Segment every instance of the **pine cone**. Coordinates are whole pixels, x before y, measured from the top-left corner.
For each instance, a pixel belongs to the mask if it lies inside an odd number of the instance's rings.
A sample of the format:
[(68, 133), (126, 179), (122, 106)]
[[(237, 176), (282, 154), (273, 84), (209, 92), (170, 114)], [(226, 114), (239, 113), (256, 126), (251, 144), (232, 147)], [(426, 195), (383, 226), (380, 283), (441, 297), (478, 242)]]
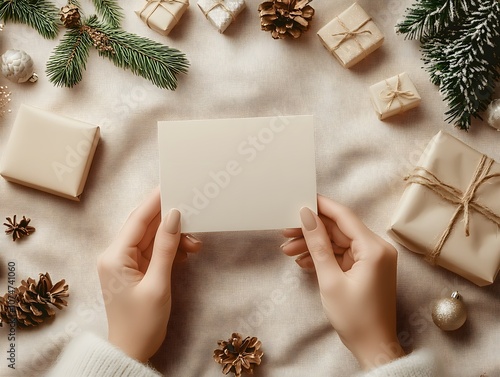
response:
[(75, 28), (80, 26), (81, 24), (80, 20), (81, 18), (78, 7), (76, 5), (72, 4), (68, 4), (68, 5), (62, 7), (60, 11), (60, 19), (63, 23), (66, 28)]
[(26, 281), (22, 280), (20, 287), (16, 288), (13, 294), (6, 294), (0, 298), (0, 314), (2, 322), (9, 322), (15, 319), (19, 327), (24, 327), (35, 326), (41, 323), (46, 319), (55, 315), (55, 310), (50, 306), (54, 306), (60, 310), (67, 306), (67, 302), (64, 298), (69, 296), (68, 287), (64, 279), (53, 285), (49, 273), (41, 274), (38, 282), (31, 278)]
[(5, 219), (9, 222), (2, 224), (8, 227), (5, 231), (7, 235), (11, 234), (14, 242), (24, 236), (28, 236), (35, 231), (35, 227), (29, 226), (30, 219), (23, 216), (23, 218), (18, 224), (16, 221), (16, 215), (14, 215), (12, 220), (9, 216)]
[(261, 29), (265, 31), (271, 31), (273, 39), (283, 39), (289, 36), (296, 38), (300, 37), (302, 33), (308, 30), (315, 11), (309, 4), (312, 0), (274, 0), (272, 1), (265, 1), (259, 5), (258, 9), (260, 13), (261, 23)]
[(230, 372), (234, 373), (236, 377), (240, 377), (243, 371), (244, 373), (253, 374), (253, 369), (255, 365), (260, 365), (263, 353), (260, 349), (262, 343), (255, 337), (246, 337), (243, 341), (240, 333), (233, 333), (228, 341), (221, 340), (218, 342), (219, 348), (214, 351), (213, 357), (215, 361), (223, 366), (222, 373), (226, 375)]

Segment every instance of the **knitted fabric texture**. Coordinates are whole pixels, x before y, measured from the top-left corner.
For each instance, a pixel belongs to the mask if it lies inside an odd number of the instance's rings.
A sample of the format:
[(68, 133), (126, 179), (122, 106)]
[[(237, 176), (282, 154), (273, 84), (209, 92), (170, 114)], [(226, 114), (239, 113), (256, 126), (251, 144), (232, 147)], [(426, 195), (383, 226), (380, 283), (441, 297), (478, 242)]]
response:
[(86, 377), (90, 376), (109, 377), (158, 377), (162, 375), (147, 366), (129, 357), (123, 352), (97, 336), (89, 333), (86, 333), (75, 338), (67, 345), (58, 359), (54, 368), (50, 370), (46, 377)]
[(398, 359), (392, 362), (383, 365), (366, 373), (357, 375), (356, 377), (437, 377), (443, 377), (442, 373), (438, 373), (436, 361), (430, 352), (426, 350), (419, 350), (421, 351), (416, 351), (409, 355)]

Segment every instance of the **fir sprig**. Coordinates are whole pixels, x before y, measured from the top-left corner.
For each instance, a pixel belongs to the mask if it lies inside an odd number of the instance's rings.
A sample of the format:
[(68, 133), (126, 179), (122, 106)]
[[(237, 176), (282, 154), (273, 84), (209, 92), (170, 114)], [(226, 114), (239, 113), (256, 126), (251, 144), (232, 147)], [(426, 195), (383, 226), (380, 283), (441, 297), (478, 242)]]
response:
[(38, 31), (38, 33), (47, 39), (54, 39), (59, 32), (57, 18), (59, 10), (55, 5), (48, 1), (44, 0), (39, 0), (35, 1), (29, 0), (0, 0), (0, 18), (5, 22), (23, 23), (28, 25)]
[(418, 39), (423, 41), (430, 36), (436, 35), (452, 25), (458, 22), (458, 20), (464, 16), (471, 7), (477, 7), (477, 0), (420, 0), (414, 6), (407, 9), (404, 20), (396, 25), (396, 31), (400, 34), (404, 34), (406, 39)]
[(89, 19), (87, 23), (88, 26), (108, 36), (112, 51), (106, 50), (99, 50), (99, 55), (109, 58), (117, 66), (125, 69), (129, 69), (135, 74), (143, 77), (149, 80), (158, 87), (175, 90), (177, 86), (177, 74), (182, 73), (186, 74), (190, 63), (186, 58), (185, 54), (174, 48), (169, 47), (146, 38), (135, 35), (124, 31), (120, 29), (114, 29), (102, 23), (94, 16)]
[(430, 74), (432, 82), (440, 86), (440, 91), (451, 108), (446, 112), (448, 116), (447, 121), (454, 121), (462, 129), (469, 129), (472, 117), (480, 118), (479, 113), (486, 109), (495, 90), (495, 83), (500, 77), (500, 5), (497, 0), (489, 0), (488, 4), (480, 5), (459, 28), (435, 37), (434, 39), (423, 44), (422, 49), (426, 69)]
[(115, 28), (119, 28), (122, 20), (124, 16), (123, 12), (121, 8), (118, 4), (116, 0), (92, 0), (95, 8), (98, 14), (102, 17), (103, 21), (109, 23), (109, 25)]
[(107, 57), (118, 67), (131, 70), (134, 74), (144, 77), (160, 88), (175, 90), (177, 86), (177, 74), (182, 73), (187, 73), (189, 63), (184, 54), (178, 50), (153, 41), (110, 26), (100, 21), (94, 15), (82, 23), (81, 27), (67, 31), (61, 43), (54, 51), (47, 65), (47, 74), (51, 82), (59, 86), (72, 87), (81, 81), (88, 56), (88, 50), (91, 44), (96, 47), (100, 56)]
[(86, 63), (88, 59), (90, 49), (93, 43), (91, 39), (87, 33), (83, 33), (78, 29), (69, 29), (59, 44), (55, 49), (47, 64), (46, 72), (50, 82), (57, 86), (61, 86), (72, 87), (81, 81), (83, 76), (83, 72), (86, 68)]
[(422, 59), (433, 83), (438, 86), (449, 106), (447, 121), (452, 122), (465, 131), (470, 128), (472, 117), (480, 118), (480, 113), (486, 109), (493, 95), (496, 83), (500, 78), (500, 2), (496, 0), (417, 0), (413, 7), (408, 9), (405, 19), (396, 26), (396, 31), (411, 39), (420, 39), (422, 46)]

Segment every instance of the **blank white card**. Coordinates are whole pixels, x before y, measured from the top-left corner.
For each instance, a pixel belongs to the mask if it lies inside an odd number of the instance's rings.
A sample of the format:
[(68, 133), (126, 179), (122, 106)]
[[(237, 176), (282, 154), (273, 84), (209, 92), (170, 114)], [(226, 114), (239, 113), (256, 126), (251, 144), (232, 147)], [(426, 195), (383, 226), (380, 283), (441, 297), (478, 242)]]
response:
[(277, 116), (276, 117), (158, 122), (159, 142), (161, 199), (163, 216), (172, 208), (178, 208), (182, 215), (181, 232), (199, 232), (278, 229), (300, 226), (299, 210), (305, 205), (316, 212), (316, 179), (313, 116)]

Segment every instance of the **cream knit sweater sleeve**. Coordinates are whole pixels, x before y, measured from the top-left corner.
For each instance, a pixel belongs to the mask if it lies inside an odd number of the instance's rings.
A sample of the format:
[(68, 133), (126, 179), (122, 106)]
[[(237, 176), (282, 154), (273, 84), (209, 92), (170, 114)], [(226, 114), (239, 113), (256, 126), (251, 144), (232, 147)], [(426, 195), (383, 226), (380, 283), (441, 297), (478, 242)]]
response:
[(54, 367), (49, 372), (46, 377), (137, 377), (157, 377), (162, 375), (147, 366), (129, 357), (123, 352), (106, 341), (90, 333), (85, 333), (73, 339), (65, 348), (59, 357)]
[(433, 356), (428, 350), (418, 350), (404, 357), (395, 360), (390, 363), (381, 366), (366, 373), (357, 375), (359, 377), (438, 377), (436, 376), (443, 377), (443, 373), (438, 373), (438, 369), (435, 358)]
[[(86, 333), (72, 340), (66, 347), (59, 357), (54, 367), (45, 377), (160, 377), (159, 373), (145, 365), (129, 357), (121, 351), (104, 340), (92, 334)], [(399, 359), (363, 374), (358, 375), (358, 377), (434, 377), (438, 376), (435, 363), (431, 354), (425, 351), (417, 351), (408, 356)]]

